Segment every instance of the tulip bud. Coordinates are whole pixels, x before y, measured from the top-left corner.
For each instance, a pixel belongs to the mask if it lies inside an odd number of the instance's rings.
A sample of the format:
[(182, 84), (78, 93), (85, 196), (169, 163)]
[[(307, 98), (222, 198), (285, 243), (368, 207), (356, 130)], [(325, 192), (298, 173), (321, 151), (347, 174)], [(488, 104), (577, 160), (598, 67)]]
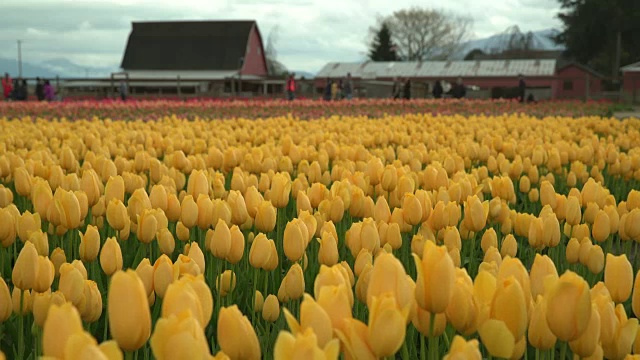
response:
[(531, 285), (531, 293), (534, 298), (536, 298), (540, 295), (544, 295), (545, 291), (544, 285), (546, 281), (549, 281), (548, 276), (554, 279), (558, 279), (557, 271), (555, 265), (551, 259), (547, 255), (541, 256), (540, 254), (536, 254), (530, 273)]
[(388, 293), (381, 296), (374, 296), (372, 300), (372, 305), (369, 314), (368, 328), (369, 332), (369, 337), (372, 347), (373, 352), (379, 357), (385, 357), (394, 355), (400, 348), (405, 340), (406, 325), (409, 312), (409, 308), (405, 307), (401, 312), (398, 308), (395, 297), (392, 294)]
[(317, 239), (320, 244), (320, 247), (318, 251), (318, 259), (319, 263), (324, 265), (331, 266), (335, 265), (338, 261), (339, 257), (337, 245), (337, 241), (330, 232), (323, 232), (321, 239)]
[(100, 235), (96, 226), (88, 225), (84, 234), (79, 231), (80, 237), (79, 253), (81, 258), (83, 262), (89, 263), (95, 261), (99, 253), (100, 247)]
[(455, 275), (454, 265), (444, 246), (437, 247), (433, 242), (427, 242), (424, 249), (423, 258), (421, 259), (414, 254), (418, 276), (416, 283), (416, 301), (421, 308), (431, 313), (441, 313), (445, 311), (450, 300), (454, 283)]
[(567, 199), (565, 206), (566, 219), (566, 223), (572, 226), (578, 225), (580, 223), (582, 216), (581, 212), (580, 201), (577, 197), (569, 196)]
[(264, 234), (260, 233), (254, 239), (251, 245), (249, 256), (249, 261), (252, 267), (256, 269), (263, 268), (269, 263), (271, 244), (267, 238)]
[(210, 247), (209, 249), (216, 258), (221, 259), (225, 259), (228, 255), (231, 249), (231, 233), (229, 228), (225, 222), (221, 218), (217, 224), (211, 236)]
[(107, 209), (107, 221), (112, 228), (118, 231), (123, 230), (126, 225), (125, 221), (127, 220), (127, 211), (125, 206), (120, 200), (116, 199), (112, 199), (108, 204)]
[(587, 261), (587, 266), (590, 272), (594, 274), (598, 274), (602, 271), (604, 267), (605, 257), (602, 248), (598, 245), (593, 245), (589, 250)]
[(170, 255), (174, 252), (175, 246), (175, 240), (172, 233), (166, 228), (163, 228), (158, 231), (157, 238), (158, 243), (160, 250), (163, 254)]
[(465, 206), (464, 217), (464, 222), (468, 229), (475, 232), (479, 232), (481, 230), (485, 227), (489, 212), (489, 201), (481, 202), (475, 194), (473, 197), (468, 198)]
[(245, 240), (244, 235), (236, 225), (233, 225), (230, 230), (231, 238), (231, 245), (230, 250), (226, 258), (226, 260), (232, 264), (238, 263), (242, 258), (244, 253), (245, 245)]
[(12, 273), (12, 282), (16, 288), (24, 290), (32, 289), (38, 279), (38, 254), (34, 245), (30, 242), (26, 242), (15, 261)]
[(49, 257), (39, 256), (37, 260), (37, 264), (38, 268), (37, 273), (37, 277), (33, 286), (33, 290), (36, 292), (44, 292), (50, 289), (51, 285), (53, 282), (55, 275), (55, 268), (52, 262), (47, 258)]
[(63, 305), (65, 302), (65, 297), (59, 290), (53, 293), (49, 292), (40, 293), (36, 293), (33, 298), (33, 311), (34, 319), (36, 323), (39, 327), (43, 328), (47, 318), (50, 307), (54, 305), (59, 306)]
[(261, 352), (259, 342), (256, 334), (248, 319), (240, 311), (236, 305), (228, 307), (222, 307), (218, 316), (217, 333), (218, 343), (225, 354), (234, 359), (245, 359), (256, 360), (261, 358)]
[(606, 257), (606, 264), (604, 278), (605, 285), (609, 291), (614, 302), (617, 303), (625, 303), (631, 294), (633, 285), (633, 270), (631, 264), (627, 258), (626, 253), (616, 257), (609, 252)]
[[(199, 322), (187, 311), (176, 315), (172, 315), (166, 318), (160, 318), (157, 322), (155, 330), (151, 337), (150, 342), (154, 357), (159, 360), (178, 358), (187, 354), (190, 358), (197, 359), (219, 359), (219, 356), (211, 357), (207, 340)], [(228, 357), (220, 357), (220, 359), (228, 359)]]
[(0, 323), (4, 322), (4, 321), (8, 320), (11, 315), (12, 311), (12, 300), (10, 292), (8, 287), (6, 283), (2, 277), (0, 277)]
[(112, 199), (116, 199), (120, 201), (120, 202), (124, 202), (124, 191), (125, 193), (124, 179), (119, 175), (114, 177), (110, 177), (107, 181), (104, 194), (105, 196), (105, 203), (110, 203)]
[(586, 281), (571, 271), (566, 271), (554, 284), (547, 295), (547, 300), (546, 319), (550, 329), (561, 341), (572, 341), (578, 339), (584, 332), (587, 328), (591, 315), (591, 301), (589, 287)]
[(134, 351), (144, 345), (149, 337), (151, 332), (151, 317), (146, 292), (143, 283), (133, 270), (127, 270), (126, 272), (120, 271), (114, 273), (109, 287), (108, 298), (108, 303), (109, 325), (111, 330), (111, 334), (121, 348), (127, 351)]
[(55, 273), (57, 277), (59, 274), (59, 270), (62, 264), (66, 263), (66, 256), (64, 252), (65, 251), (58, 247), (52, 251), (50, 258), (54, 265)]
[(275, 207), (280, 208), (284, 208), (288, 204), (291, 190), (291, 182), (289, 178), (282, 174), (278, 172), (271, 181), (271, 185), (270, 192), (271, 201)]
[(592, 229), (592, 233), (594, 240), (600, 242), (604, 242), (609, 237), (611, 228), (609, 218), (606, 212), (600, 209), (596, 214), (593, 224)]
[(415, 195), (411, 193), (406, 193), (403, 198), (403, 205), (402, 203), (404, 221), (410, 225), (414, 226), (422, 222), (422, 207), (419, 200)]
[(64, 350), (69, 338), (74, 335), (83, 332), (82, 323), (77, 309), (70, 303), (66, 303), (60, 306), (51, 304), (44, 325), (42, 338), (43, 350), (43, 355), (54, 357), (60, 359), (64, 359)]
[(123, 264), (122, 253), (118, 241), (113, 237), (107, 239), (101, 250), (100, 255), (100, 264), (103, 271), (107, 276), (111, 276), (117, 271), (122, 269)]
[(285, 254), (290, 261), (295, 262), (300, 260), (306, 248), (307, 242), (307, 234), (303, 234), (301, 225), (306, 229), (306, 225), (303, 224), (299, 224), (300, 219), (295, 219), (286, 224), (284, 235), (283, 245)]
[(501, 255), (504, 259), (507, 256), (514, 258), (516, 257), (518, 246), (517, 242), (515, 238), (512, 234), (508, 234), (503, 240), (501, 250)]
[(497, 249), (498, 244), (497, 239), (497, 235), (494, 229), (492, 228), (488, 228), (484, 233), (481, 240), (481, 247), (484, 253), (486, 253), (487, 252), (489, 248), (493, 247)]
[(579, 260), (580, 246), (580, 242), (575, 238), (571, 238), (568, 243), (567, 245), (566, 252), (566, 258), (568, 263), (570, 264), (574, 264), (578, 262)]
[(198, 218), (198, 206), (191, 195), (187, 195), (182, 201), (181, 206), (181, 215), (180, 220), (188, 229), (192, 228), (196, 225)]
[(450, 348), (448, 354), (443, 357), (443, 360), (462, 359), (478, 359), (482, 357), (481, 353), (480, 353), (478, 340), (474, 339), (467, 342), (462, 336), (456, 335), (453, 340)]
[(591, 313), (588, 325), (583, 333), (578, 339), (574, 340), (569, 343), (570, 347), (574, 354), (582, 358), (586, 358), (594, 354), (600, 338), (601, 320), (595, 304), (591, 307)]
[(226, 270), (216, 278), (216, 290), (219, 291), (221, 296), (225, 296), (234, 290), (236, 285), (237, 277), (231, 270)]
[(264, 305), (262, 311), (262, 316), (265, 321), (271, 322), (275, 322), (279, 318), (280, 312), (280, 308), (278, 300), (275, 295), (269, 294), (264, 302)]

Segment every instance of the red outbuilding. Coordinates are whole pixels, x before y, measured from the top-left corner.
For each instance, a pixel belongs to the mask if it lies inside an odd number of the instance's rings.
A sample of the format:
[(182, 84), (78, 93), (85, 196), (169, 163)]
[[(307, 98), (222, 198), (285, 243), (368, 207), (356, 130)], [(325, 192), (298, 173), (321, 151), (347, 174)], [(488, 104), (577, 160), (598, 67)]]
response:
[(640, 102), (640, 61), (621, 68), (623, 76), (623, 89), (627, 97), (634, 102)]

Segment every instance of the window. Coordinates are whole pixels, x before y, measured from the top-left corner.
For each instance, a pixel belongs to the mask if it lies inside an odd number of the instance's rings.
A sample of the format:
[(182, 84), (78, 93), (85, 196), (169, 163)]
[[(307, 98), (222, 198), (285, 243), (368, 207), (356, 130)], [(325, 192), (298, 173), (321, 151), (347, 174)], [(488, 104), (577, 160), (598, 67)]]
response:
[(567, 80), (565, 80), (563, 84), (563, 90), (568, 91), (573, 90), (573, 81)]

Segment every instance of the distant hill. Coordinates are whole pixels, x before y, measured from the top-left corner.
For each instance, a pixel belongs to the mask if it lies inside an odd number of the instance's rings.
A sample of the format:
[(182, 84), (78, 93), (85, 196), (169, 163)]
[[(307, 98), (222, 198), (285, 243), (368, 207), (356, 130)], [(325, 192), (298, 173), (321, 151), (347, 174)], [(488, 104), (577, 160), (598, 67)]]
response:
[[(81, 78), (90, 77), (108, 77), (110, 73), (118, 70), (114, 68), (98, 67), (87, 67), (76, 64), (66, 59), (52, 59), (36, 64), (29, 62), (22, 62), (22, 72), (24, 77), (31, 78), (39, 77), (48, 78), (54, 78), (57, 76), (64, 77), (77, 77)], [(0, 58), (0, 73), (8, 72), (13, 77), (18, 77), (18, 65), (17, 60), (13, 59)]]
[(565, 50), (564, 46), (556, 44), (551, 38), (560, 32), (555, 29), (549, 29), (525, 33), (521, 32), (517, 26), (514, 26), (501, 33), (486, 38), (471, 40), (462, 44), (461, 49), (451, 56), (448, 60), (463, 60), (466, 55), (473, 50), (478, 49), (488, 54), (493, 54), (502, 52), (509, 49), (513, 43), (523, 42), (528, 35), (531, 40), (526, 40), (532, 50), (558, 51)]

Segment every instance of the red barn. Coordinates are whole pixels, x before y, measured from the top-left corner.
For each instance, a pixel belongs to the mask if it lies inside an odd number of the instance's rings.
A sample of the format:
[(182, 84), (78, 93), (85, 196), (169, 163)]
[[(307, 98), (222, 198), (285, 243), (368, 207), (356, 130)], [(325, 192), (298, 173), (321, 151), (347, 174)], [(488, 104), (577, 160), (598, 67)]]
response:
[(178, 88), (186, 87), (196, 92), (207, 92), (215, 85), (236, 87), (238, 83), (242, 84), (242, 88), (251, 87), (250, 81), (263, 79), (269, 74), (261, 34), (255, 21), (177, 21), (175, 22), (133, 22), (121, 66), (123, 72), (116, 74), (119, 78), (126, 78), (131, 83), (130, 87), (135, 90), (137, 80), (148, 85), (150, 81), (155, 81), (158, 87), (164, 86), (175, 91), (177, 82)]
[[(474, 91), (468, 93), (468, 97), (509, 97), (518, 83), (520, 75), (524, 76), (527, 87), (527, 94), (533, 94), (537, 99), (554, 98), (585, 98), (587, 94), (600, 93), (602, 76), (590, 69), (577, 63), (562, 64), (556, 59), (502, 60), (494, 60), (395, 62), (335, 63), (328, 63), (316, 76), (316, 86), (322, 87), (328, 78), (333, 79), (343, 78), (349, 72), (357, 83), (366, 86), (371, 83), (391, 82), (395, 79), (412, 79), (412, 96), (428, 98), (430, 86), (438, 80), (451, 84), (455, 83), (459, 78)], [(422, 92), (414, 92), (416, 88)]]
[(640, 102), (640, 62), (638, 62), (621, 68), (623, 75), (623, 89), (628, 98), (635, 102)]

